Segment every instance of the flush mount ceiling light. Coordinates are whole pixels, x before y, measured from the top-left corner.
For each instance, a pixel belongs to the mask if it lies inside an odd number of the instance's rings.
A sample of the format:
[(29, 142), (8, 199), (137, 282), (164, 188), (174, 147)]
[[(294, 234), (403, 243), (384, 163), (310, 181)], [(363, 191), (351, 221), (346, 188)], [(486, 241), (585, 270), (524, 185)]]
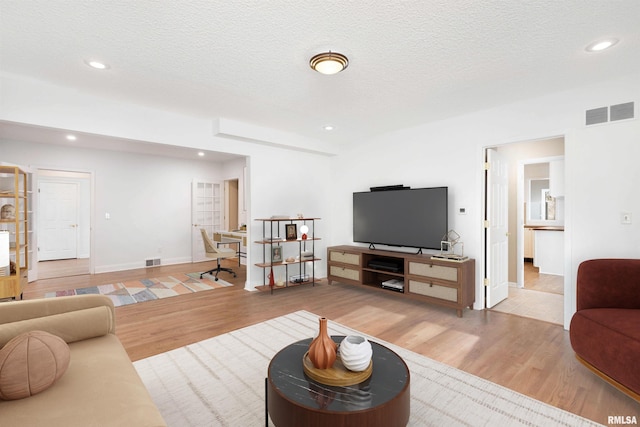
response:
[(610, 39), (599, 40), (588, 45), (585, 49), (588, 52), (597, 52), (602, 51), (611, 47), (618, 43), (619, 39), (612, 38)]
[(78, 139), (77, 138), (76, 136), (72, 134), (68, 134), (67, 136), (66, 134), (66, 139), (70, 141), (74, 141)]
[(321, 53), (316, 55), (311, 58), (309, 64), (312, 69), (322, 74), (330, 75), (338, 73), (347, 68), (349, 62), (347, 57), (339, 53), (328, 51), (330, 52)]

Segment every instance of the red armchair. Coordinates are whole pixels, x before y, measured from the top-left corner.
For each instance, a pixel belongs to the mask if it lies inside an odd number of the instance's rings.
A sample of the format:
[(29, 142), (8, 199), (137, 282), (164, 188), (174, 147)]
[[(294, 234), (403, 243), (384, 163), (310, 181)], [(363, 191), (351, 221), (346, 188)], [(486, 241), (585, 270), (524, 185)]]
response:
[(640, 401), (640, 260), (624, 259), (596, 259), (580, 263), (577, 275), (577, 310), (571, 319), (570, 330), (571, 344), (578, 359), (595, 373), (635, 399)]

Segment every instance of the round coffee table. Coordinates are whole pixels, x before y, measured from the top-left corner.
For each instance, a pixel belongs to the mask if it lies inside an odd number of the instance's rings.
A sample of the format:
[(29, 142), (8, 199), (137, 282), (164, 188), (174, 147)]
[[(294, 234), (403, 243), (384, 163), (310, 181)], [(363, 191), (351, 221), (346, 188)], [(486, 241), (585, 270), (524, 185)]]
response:
[[(312, 427), (328, 426), (403, 427), (408, 423), (410, 411), (410, 373), (404, 361), (395, 352), (380, 344), (371, 341), (373, 352), (373, 371), (371, 377), (359, 384), (345, 387), (324, 385), (313, 380), (304, 373), (302, 360), (311, 342), (311, 338), (294, 343), (284, 348), (274, 356), (269, 365), (266, 392), (268, 415), (277, 427), (299, 426)], [(331, 336), (338, 344), (345, 336)]]

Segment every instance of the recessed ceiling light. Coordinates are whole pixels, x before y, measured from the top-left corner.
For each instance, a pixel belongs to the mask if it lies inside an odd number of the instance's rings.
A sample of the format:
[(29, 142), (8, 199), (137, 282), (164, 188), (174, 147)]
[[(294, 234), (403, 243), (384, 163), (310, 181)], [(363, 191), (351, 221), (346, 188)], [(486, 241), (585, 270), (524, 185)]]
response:
[(66, 139), (70, 141), (74, 141), (78, 139), (77, 138), (75, 135), (70, 134), (66, 136)]
[(92, 60), (86, 60), (85, 63), (89, 66), (95, 69), (103, 70), (109, 68), (109, 65), (100, 61)]
[(331, 125), (326, 125), (322, 128), (326, 131), (331, 131), (335, 128)]
[(597, 52), (602, 51), (611, 47), (618, 43), (619, 40), (614, 38), (610, 38), (612, 39), (607, 39), (599, 40), (588, 45), (585, 49), (586, 51), (591, 52)]
[(201, 151), (197, 153), (198, 155), (198, 156), (202, 157), (206, 154), (205, 153)]

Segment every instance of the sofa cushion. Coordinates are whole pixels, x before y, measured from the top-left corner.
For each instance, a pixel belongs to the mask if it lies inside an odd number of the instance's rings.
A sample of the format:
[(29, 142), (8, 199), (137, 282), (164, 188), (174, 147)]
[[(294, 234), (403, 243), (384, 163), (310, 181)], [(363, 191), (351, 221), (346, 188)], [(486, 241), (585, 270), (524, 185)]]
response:
[(110, 333), (112, 329), (113, 315), (111, 309), (106, 306), (100, 306), (51, 315), (4, 323), (0, 324), (0, 346), (4, 345), (11, 339), (23, 333), (34, 330), (46, 331), (61, 338), (67, 343), (71, 343), (82, 340), (101, 336)]
[(33, 427), (108, 426), (134, 426), (138, 427), (167, 426), (164, 421), (121, 343), (113, 333), (99, 337), (75, 342), (69, 345), (71, 352), (71, 362), (67, 371), (54, 386), (30, 398), (12, 401), (0, 401), (0, 425), (25, 426)]
[(14, 400), (26, 398), (41, 392), (53, 385), (66, 371), (69, 365), (70, 357), (70, 351), (68, 345), (61, 338), (43, 331), (31, 331), (17, 336), (9, 341), (0, 351), (0, 399), (7, 400)]
[(570, 328), (570, 334), (571, 344), (575, 352), (586, 361), (608, 376), (635, 392), (640, 394), (640, 365), (636, 359), (640, 353), (640, 309), (592, 308), (577, 311), (572, 318)]

